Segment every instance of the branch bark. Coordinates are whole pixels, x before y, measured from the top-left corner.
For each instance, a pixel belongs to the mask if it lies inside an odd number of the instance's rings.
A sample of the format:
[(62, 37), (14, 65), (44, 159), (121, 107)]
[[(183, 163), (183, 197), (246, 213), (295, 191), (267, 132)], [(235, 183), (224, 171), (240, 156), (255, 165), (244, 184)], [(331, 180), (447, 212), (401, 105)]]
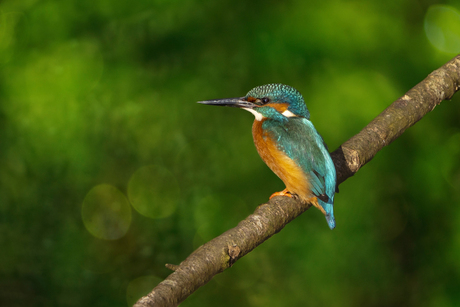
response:
[[(199, 288), (211, 280), (213, 276), (232, 266), (239, 259), (286, 226), (288, 223), (307, 210), (311, 205), (302, 203), (298, 200), (287, 197), (275, 197), (267, 203), (260, 205), (255, 212), (242, 221), (234, 228), (229, 230), (198, 248), (178, 266), (169, 266), (176, 270), (153, 289), (151, 293), (139, 300), (133, 307), (160, 306), (176, 306)], [(337, 171), (338, 185), (355, 174), (358, 170), (373, 158), (376, 153), (396, 139), (408, 128), (413, 125), (444, 100), (450, 99), (460, 87), (460, 54), (453, 59), (435, 71), (387, 108), (361, 131), (343, 144), (331, 154)]]

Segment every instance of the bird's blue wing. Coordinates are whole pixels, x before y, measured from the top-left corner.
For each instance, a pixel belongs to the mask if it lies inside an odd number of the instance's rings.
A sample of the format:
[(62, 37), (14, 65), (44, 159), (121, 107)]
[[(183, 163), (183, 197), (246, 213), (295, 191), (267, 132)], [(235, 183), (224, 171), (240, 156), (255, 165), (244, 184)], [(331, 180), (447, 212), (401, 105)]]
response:
[(307, 175), (311, 186), (312, 193), (317, 197), (319, 204), (323, 207), (326, 212), (326, 218), (331, 229), (335, 227), (335, 222), (333, 214), (333, 202), (336, 186), (336, 173), (334, 165), (326, 146), (322, 138), (309, 120), (299, 117), (292, 117), (283, 123), (270, 122), (264, 128), (271, 132), (276, 136), (278, 149), (282, 151), (297, 163)]

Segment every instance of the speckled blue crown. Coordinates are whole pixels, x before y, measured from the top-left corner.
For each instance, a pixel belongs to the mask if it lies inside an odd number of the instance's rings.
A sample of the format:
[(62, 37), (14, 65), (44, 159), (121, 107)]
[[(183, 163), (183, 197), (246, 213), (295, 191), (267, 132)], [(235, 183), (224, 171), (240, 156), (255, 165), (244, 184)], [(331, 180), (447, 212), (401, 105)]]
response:
[(297, 115), (309, 119), (310, 115), (303, 98), (299, 91), (292, 87), (284, 84), (275, 83), (273, 84), (269, 84), (256, 87), (252, 89), (247, 93), (246, 97), (262, 98), (266, 97), (270, 99), (273, 103), (289, 103), (288, 110)]

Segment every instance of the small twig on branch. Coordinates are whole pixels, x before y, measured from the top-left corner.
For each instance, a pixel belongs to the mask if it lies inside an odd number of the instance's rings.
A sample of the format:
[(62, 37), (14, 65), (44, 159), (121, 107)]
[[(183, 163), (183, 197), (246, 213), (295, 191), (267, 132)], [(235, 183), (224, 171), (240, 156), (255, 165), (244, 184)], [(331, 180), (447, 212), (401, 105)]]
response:
[[(275, 197), (268, 202), (258, 207), (255, 212), (239, 223), (237, 227), (231, 229), (200, 247), (178, 266), (174, 266), (175, 271), (154, 288), (152, 292), (138, 301), (133, 307), (160, 306), (176, 306), (196, 290), (211, 280), (213, 276), (232, 266), (237, 260), (251, 251), (267, 239), (282, 229), (291, 221), (308, 209), (310, 205), (306, 205), (295, 199), (287, 197)], [(335, 151), (331, 155), (335, 165), (339, 184), (355, 174), (359, 169), (373, 158), (376, 153), (396, 139), (409, 127), (413, 125), (444, 100), (450, 99), (459, 88), (460, 82), (460, 54), (443, 66), (435, 71), (387, 108), (360, 132), (342, 145)]]
[(173, 271), (176, 271), (179, 267), (179, 265), (176, 265), (167, 263), (166, 262), (165, 267)]

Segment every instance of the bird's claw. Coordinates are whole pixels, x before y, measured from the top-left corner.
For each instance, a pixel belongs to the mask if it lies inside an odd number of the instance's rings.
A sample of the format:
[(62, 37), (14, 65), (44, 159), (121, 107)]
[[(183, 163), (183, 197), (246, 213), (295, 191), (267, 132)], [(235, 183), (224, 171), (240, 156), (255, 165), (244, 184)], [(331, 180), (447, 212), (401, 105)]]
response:
[(294, 194), (293, 194), (286, 189), (285, 189), (282, 191), (273, 193), (270, 197), (269, 199), (272, 199), (273, 197), (280, 196), (286, 196), (292, 198), (294, 198)]

